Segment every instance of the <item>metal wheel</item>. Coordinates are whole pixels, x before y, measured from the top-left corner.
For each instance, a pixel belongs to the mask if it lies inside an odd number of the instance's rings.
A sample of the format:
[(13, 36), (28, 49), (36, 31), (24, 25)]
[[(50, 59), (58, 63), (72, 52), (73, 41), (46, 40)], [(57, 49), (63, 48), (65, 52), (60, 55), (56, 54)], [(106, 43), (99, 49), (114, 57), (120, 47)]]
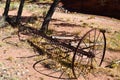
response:
[(77, 79), (80, 75), (81, 74), (85, 74), (89, 72), (93, 67), (94, 69), (94, 66), (101, 66), (105, 55), (106, 45), (105, 30), (102, 30), (92, 29), (90, 30), (82, 37), (78, 43), (78, 44), (75, 51), (72, 62), (72, 68), (73, 74)]

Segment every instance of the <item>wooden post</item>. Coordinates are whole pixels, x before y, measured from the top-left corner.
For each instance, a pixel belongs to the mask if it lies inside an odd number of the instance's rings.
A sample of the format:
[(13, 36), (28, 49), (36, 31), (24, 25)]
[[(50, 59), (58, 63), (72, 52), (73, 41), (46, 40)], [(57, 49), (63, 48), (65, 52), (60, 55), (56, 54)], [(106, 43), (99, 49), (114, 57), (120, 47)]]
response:
[(59, 2), (61, 0), (54, 0), (54, 1), (49, 10), (45, 18), (44, 17), (44, 21), (41, 27), (40, 31), (44, 32), (44, 33), (48, 30), (48, 26), (52, 16), (55, 10), (55, 8)]

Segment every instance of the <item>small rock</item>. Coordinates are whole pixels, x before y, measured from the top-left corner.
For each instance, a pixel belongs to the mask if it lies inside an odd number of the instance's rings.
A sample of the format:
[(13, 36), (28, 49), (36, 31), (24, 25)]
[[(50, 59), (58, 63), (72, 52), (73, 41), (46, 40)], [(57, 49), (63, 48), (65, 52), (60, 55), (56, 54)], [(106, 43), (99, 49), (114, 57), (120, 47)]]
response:
[(21, 73), (20, 72), (16, 72), (17, 77), (18, 76), (21, 76)]

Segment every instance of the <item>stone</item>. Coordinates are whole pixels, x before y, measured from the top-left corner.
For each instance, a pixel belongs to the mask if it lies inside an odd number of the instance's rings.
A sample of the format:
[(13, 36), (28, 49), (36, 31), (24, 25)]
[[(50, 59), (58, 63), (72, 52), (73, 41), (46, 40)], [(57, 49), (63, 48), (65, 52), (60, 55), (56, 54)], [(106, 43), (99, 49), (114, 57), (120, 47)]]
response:
[(120, 0), (61, 0), (63, 7), (69, 11), (74, 12), (79, 12), (86, 13), (89, 14), (87, 13), (94, 14), (103, 15), (108, 16), (115, 17), (120, 19)]

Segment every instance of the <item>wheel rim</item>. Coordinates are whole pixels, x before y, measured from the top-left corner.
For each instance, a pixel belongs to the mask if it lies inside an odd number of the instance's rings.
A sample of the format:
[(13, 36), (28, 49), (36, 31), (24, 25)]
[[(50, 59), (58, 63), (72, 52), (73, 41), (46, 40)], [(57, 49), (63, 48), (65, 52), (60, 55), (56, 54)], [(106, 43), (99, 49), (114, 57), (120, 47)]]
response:
[[(84, 74), (88, 73), (91, 68), (93, 68), (93, 66), (101, 66), (104, 59), (106, 47), (106, 44), (105, 31), (103, 30), (92, 29), (88, 31), (80, 40), (76, 48), (73, 58), (72, 63), (72, 67), (73, 75), (77, 78), (78, 78), (80, 74)], [(89, 53), (89, 52), (93, 53), (95, 57), (89, 57), (84, 55), (80, 53), (78, 53), (78, 51), (79, 49), (85, 51)]]

